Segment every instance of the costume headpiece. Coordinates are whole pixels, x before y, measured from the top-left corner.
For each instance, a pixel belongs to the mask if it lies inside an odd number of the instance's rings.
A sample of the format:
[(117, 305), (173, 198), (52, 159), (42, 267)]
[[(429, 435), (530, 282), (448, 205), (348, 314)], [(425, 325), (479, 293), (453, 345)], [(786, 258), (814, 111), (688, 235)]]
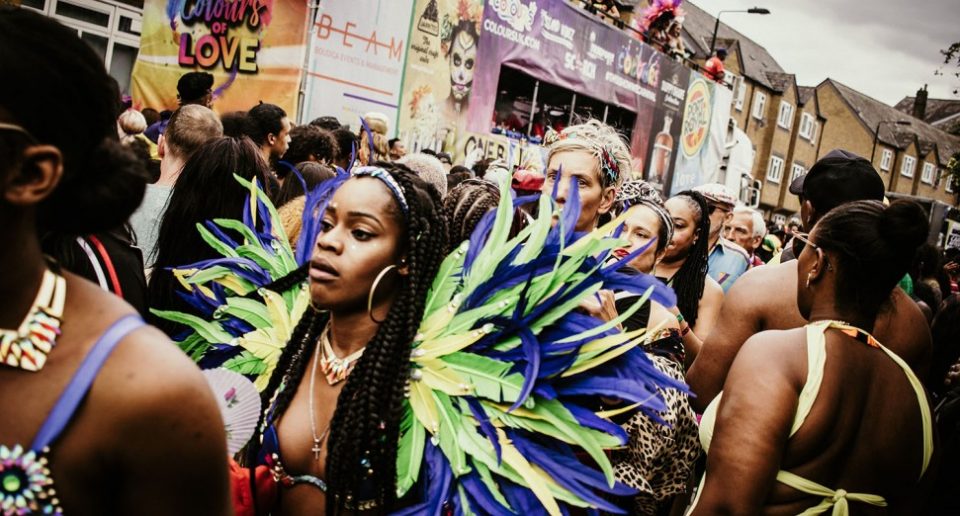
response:
[(647, 8), (643, 12), (641, 25), (644, 31), (649, 30), (652, 25), (663, 16), (667, 14), (673, 19), (684, 17), (685, 13), (680, 7), (682, 0), (653, 0)]
[(553, 130), (548, 130), (544, 138), (544, 145), (549, 148), (561, 141), (568, 140), (577, 140), (583, 143), (583, 145), (593, 150), (595, 156), (598, 160), (600, 167), (602, 183), (606, 186), (616, 185), (621, 173), (620, 168), (608, 146), (602, 144), (597, 139), (580, 133), (575, 129), (567, 128), (561, 132), (557, 132)]
[(408, 215), (409, 207), (402, 189), (398, 182), (394, 179), (392, 175), (383, 168), (372, 166), (355, 167), (350, 174), (356, 177), (373, 177), (383, 182), (390, 190), (400, 207), (405, 217)]
[(648, 207), (656, 213), (661, 222), (661, 224), (667, 228), (667, 244), (672, 238), (674, 227), (672, 218), (663, 205), (662, 198), (659, 193), (652, 185), (645, 181), (639, 180), (631, 180), (625, 182), (618, 191), (615, 201), (621, 205), (621, 212), (624, 212), (634, 205), (643, 205)]

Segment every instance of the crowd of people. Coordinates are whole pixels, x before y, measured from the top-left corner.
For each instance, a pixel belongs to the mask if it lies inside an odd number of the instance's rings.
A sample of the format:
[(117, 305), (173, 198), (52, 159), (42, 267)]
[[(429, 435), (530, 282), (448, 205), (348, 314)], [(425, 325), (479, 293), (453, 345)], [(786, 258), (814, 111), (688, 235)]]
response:
[[(543, 490), (564, 494), (562, 511), (643, 514), (849, 514), (885, 509), (892, 513), (953, 514), (960, 506), (954, 491), (960, 445), (960, 251), (929, 244), (929, 216), (914, 202), (885, 200), (883, 182), (868, 160), (843, 150), (830, 151), (789, 187), (802, 206), (797, 222), (776, 228), (721, 184), (702, 185), (666, 198), (653, 186), (631, 176), (630, 152), (617, 130), (592, 119), (545, 136), (543, 170), (488, 159), (456, 165), (451, 155), (423, 150), (409, 154), (382, 114), (370, 113), (356, 124), (326, 116), (299, 126), (283, 108), (253, 101), (249, 110), (216, 114), (210, 73), (186, 73), (177, 84), (179, 107), (170, 111), (125, 106), (99, 58), (72, 31), (34, 12), (0, 6), (0, 70), (19, 81), (0, 81), (0, 216), (8, 241), (1, 253), (0, 315), (0, 503), (4, 514), (229, 514), (420, 513), (438, 505), (443, 513), (547, 512)], [(603, 285), (556, 314), (578, 330), (547, 328), (559, 346), (580, 330), (608, 338), (637, 334), (642, 361), (648, 372), (651, 406), (627, 403), (640, 387), (626, 374), (591, 383), (589, 375), (551, 354), (516, 369), (525, 383), (554, 366), (558, 384), (538, 384), (522, 394), (545, 402), (576, 393), (585, 409), (572, 409), (581, 425), (624, 437), (604, 450), (612, 466), (610, 481), (590, 477), (573, 458), (593, 452), (569, 430), (560, 443), (543, 444), (539, 423), (514, 431), (510, 411), (532, 410), (532, 404), (505, 409), (501, 420), (485, 419), (479, 402), (463, 401), (480, 432), (503, 435), (492, 464), (517, 460), (506, 447), (513, 440), (526, 458), (539, 454), (563, 457), (503, 480), (468, 481), (464, 470), (441, 476), (428, 443), (419, 488), (399, 489), (401, 441), (412, 423), (401, 412), (421, 384), (409, 371), (412, 345), (427, 338), (420, 329), (456, 259), (467, 273), (487, 238), (525, 242), (508, 256), (526, 274), (602, 274)], [(259, 392), (265, 403), (255, 435), (243, 451), (228, 457), (219, 407), (194, 360), (175, 345), (209, 309), (185, 293), (184, 265), (216, 266), (232, 250), (211, 246), (211, 221), (243, 218), (252, 191), (243, 180), (263, 189), (291, 246), (309, 258), (294, 274), (251, 291), (303, 289), (310, 298), (284, 341), (272, 342), (274, 361)], [(596, 253), (589, 271), (558, 266), (567, 247), (614, 239), (617, 248)], [(516, 330), (524, 345), (513, 356), (503, 342), (477, 348), (478, 360), (528, 360), (533, 330)], [(557, 265), (519, 257), (536, 244), (555, 251)], [(215, 237), (246, 247), (253, 245), (239, 226)], [(497, 285), (524, 301), (542, 295), (511, 285)], [(644, 294), (627, 287), (631, 277), (657, 286)], [(553, 480), (539, 488), (523, 481), (545, 471)], [(563, 482), (564, 476), (599, 483), (578, 490)], [(445, 447), (466, 437), (440, 434), (433, 446)], [(579, 372), (588, 378), (564, 385), (558, 377)], [(319, 206), (310, 193), (326, 189), (330, 196)]]

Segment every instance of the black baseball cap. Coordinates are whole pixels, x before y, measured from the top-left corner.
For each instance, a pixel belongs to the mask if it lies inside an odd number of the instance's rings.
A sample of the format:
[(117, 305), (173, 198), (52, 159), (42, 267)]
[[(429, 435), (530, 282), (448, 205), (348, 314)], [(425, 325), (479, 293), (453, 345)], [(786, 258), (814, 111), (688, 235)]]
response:
[(181, 103), (186, 103), (195, 102), (199, 100), (207, 94), (210, 93), (214, 83), (214, 76), (206, 72), (189, 72), (180, 77), (177, 85), (177, 89)]
[(796, 178), (789, 187), (790, 193), (800, 196), (810, 201), (819, 212), (824, 213), (835, 207), (845, 203), (862, 200), (884, 200), (885, 186), (880, 176), (868, 160), (858, 155), (842, 149), (834, 149), (816, 162), (809, 172)]

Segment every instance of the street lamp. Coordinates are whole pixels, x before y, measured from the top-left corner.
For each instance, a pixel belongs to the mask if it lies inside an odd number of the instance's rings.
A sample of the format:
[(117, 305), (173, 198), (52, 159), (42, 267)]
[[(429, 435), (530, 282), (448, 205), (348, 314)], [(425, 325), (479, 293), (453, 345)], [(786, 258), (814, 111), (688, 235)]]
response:
[(710, 46), (710, 54), (712, 55), (715, 50), (715, 45), (720, 22), (719, 18), (722, 13), (744, 13), (766, 15), (771, 13), (769, 9), (758, 7), (754, 7), (746, 10), (722, 10), (718, 12), (716, 19)]
[(882, 120), (877, 123), (874, 135), (873, 147), (872, 149), (870, 162), (872, 166), (875, 158), (875, 153), (878, 141), (879, 135), (879, 130), (882, 124), (891, 124), (895, 125), (908, 126), (912, 124), (911, 121), (905, 120)]

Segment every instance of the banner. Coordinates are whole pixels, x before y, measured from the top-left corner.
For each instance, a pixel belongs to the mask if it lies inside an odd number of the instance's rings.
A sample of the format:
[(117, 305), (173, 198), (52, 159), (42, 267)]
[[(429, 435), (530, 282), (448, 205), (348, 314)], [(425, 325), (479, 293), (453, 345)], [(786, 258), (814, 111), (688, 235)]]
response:
[(672, 195), (702, 184), (720, 181), (720, 165), (724, 150), (724, 140), (726, 133), (732, 96), (732, 91), (713, 82), (698, 74), (693, 74), (686, 96), (679, 142), (679, 155), (672, 182), (668, 191)]
[(947, 227), (944, 239), (943, 249), (960, 248), (960, 223), (953, 220), (947, 219)]
[[(539, 80), (587, 95), (602, 102), (635, 112), (656, 102), (659, 82), (659, 63), (665, 56), (644, 45), (623, 31), (589, 14), (564, 0), (493, 0), (486, 3), (477, 58), (481, 65), (476, 72), (475, 91), (496, 91), (502, 65), (511, 66)], [(496, 100), (492, 94), (474, 100), (470, 107), (468, 129), (477, 132), (488, 132)]]
[(159, 109), (175, 109), (178, 105), (176, 85), (181, 75), (193, 71), (206, 71), (214, 75), (214, 109), (221, 113), (238, 110), (246, 111), (261, 101), (280, 105), (292, 118), (296, 113), (305, 47), (305, 26), (308, 14), (307, 3), (302, 0), (145, 0), (140, 50), (132, 75), (134, 103), (138, 106)]
[[(478, 47), (484, 0), (417, 0), (414, 7), (409, 46), (404, 76), (402, 101), (398, 122), (400, 130), (399, 137), (403, 139), (409, 152), (425, 149), (441, 150), (463, 157), (462, 150), (467, 146), (465, 128), (467, 111), (476, 91), (473, 86), (477, 68), (485, 64), (478, 59)], [(474, 140), (470, 144), (471, 150), (480, 147), (484, 153), (503, 152), (504, 146)], [(494, 98), (496, 91), (490, 90), (483, 93)]]
[(652, 131), (658, 131), (647, 148), (646, 159), (641, 161), (641, 168), (644, 172), (642, 177), (663, 192), (669, 191), (674, 168), (677, 158), (677, 149), (680, 141), (686, 92), (690, 79), (691, 71), (680, 63), (663, 57), (659, 62), (660, 74), (660, 83), (657, 94), (657, 100), (652, 110)]
[[(321, 3), (311, 38), (305, 102), (301, 121), (305, 123), (319, 116), (335, 116), (343, 123), (359, 128), (359, 117), (368, 112), (375, 111), (385, 114), (389, 120), (397, 120), (404, 67), (408, 46), (413, 0), (328, 0)], [(397, 130), (394, 126), (389, 128), (391, 136)]]

